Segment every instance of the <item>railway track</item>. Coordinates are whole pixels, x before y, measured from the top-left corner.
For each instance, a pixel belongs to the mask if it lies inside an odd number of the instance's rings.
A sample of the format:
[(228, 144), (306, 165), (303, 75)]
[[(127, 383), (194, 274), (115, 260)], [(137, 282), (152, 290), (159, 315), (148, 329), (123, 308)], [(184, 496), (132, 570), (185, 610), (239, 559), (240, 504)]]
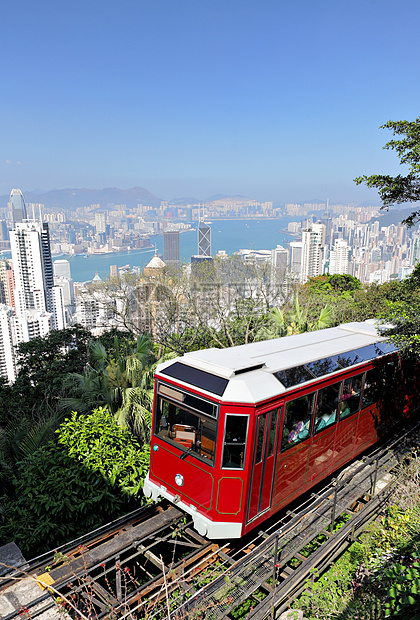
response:
[[(0, 579), (0, 616), (5, 620), (23, 616), (45, 620), (58, 617), (57, 607), (64, 618), (126, 619), (147, 618), (204, 618), (212, 620), (227, 618), (241, 605), (248, 609), (247, 618), (262, 620), (286, 609), (291, 601), (302, 592), (312, 569), (324, 570), (383, 508), (391, 488), (392, 470), (418, 443), (418, 429), (404, 434), (388, 446), (374, 450), (362, 463), (356, 462), (324, 488), (310, 495), (302, 504), (283, 514), (280, 519), (267, 522), (265, 530), (221, 546), (202, 537), (192, 529), (191, 521), (174, 506), (161, 504), (143, 508), (122, 519), (51, 554), (36, 559), (24, 567), (24, 572), (11, 572)], [(308, 545), (317, 547), (313, 553), (307, 554)], [(341, 528), (335, 531), (338, 522), (344, 523)]]

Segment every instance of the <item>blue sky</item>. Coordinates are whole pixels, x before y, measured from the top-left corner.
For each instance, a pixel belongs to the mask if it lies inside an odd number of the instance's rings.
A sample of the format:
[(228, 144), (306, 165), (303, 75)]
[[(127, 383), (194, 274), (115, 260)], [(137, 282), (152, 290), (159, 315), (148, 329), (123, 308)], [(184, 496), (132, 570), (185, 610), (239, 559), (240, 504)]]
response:
[(215, 193), (240, 194), (263, 200), (286, 202), (329, 197), (330, 201), (378, 202), (375, 191), (356, 186), (351, 179), (360, 174), (401, 172), (395, 154), (381, 149), (392, 133), (378, 128), (387, 121), (420, 117), (419, 42), (418, 30), (420, 3), (416, 0), (104, 0), (74, 0), (66, 3), (55, 0), (15, 0), (1, 4), (0, 194), (8, 194), (13, 187), (29, 190), (75, 187), (99, 188), (143, 186), (164, 200), (184, 196), (207, 197)]

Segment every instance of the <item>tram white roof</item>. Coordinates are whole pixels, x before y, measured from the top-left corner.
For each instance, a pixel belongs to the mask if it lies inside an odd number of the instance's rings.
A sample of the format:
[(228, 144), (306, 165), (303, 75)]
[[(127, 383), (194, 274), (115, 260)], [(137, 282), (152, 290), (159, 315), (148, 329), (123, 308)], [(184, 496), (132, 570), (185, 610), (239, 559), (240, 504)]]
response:
[[(387, 339), (379, 334), (377, 321), (369, 320), (364, 322), (354, 322), (327, 329), (258, 342), (222, 349), (213, 348), (187, 353), (183, 356), (159, 365), (157, 369), (158, 374), (176, 362), (228, 380), (227, 386), (219, 400), (231, 402), (256, 403), (280, 394), (288, 389), (273, 374), (279, 371), (297, 367), (314, 361), (345, 353)], [(214, 397), (214, 393), (208, 393)]]

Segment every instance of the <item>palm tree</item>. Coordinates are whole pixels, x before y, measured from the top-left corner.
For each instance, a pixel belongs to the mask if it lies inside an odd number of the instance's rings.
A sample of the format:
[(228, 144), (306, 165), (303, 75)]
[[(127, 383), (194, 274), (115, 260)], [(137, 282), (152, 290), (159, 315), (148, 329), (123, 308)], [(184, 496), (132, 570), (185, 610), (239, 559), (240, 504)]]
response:
[(153, 401), (153, 381), (154, 371), (157, 363), (151, 351), (153, 343), (148, 335), (140, 335), (134, 344), (128, 347), (127, 342), (121, 342), (117, 335), (114, 339), (113, 351), (107, 352), (104, 346), (97, 340), (89, 344), (91, 362), (82, 374), (72, 374), (67, 377), (65, 384), (66, 390), (70, 395), (61, 399), (61, 409), (65, 411), (76, 410), (80, 413), (87, 413), (99, 406), (106, 408), (110, 414), (114, 415), (120, 425), (128, 427), (144, 441), (149, 441), (152, 405)]
[(277, 307), (272, 308), (267, 317), (267, 324), (259, 330), (256, 339), (260, 341), (272, 338), (276, 338), (294, 334), (323, 329), (331, 324), (332, 316), (332, 308), (328, 306), (323, 307), (317, 319), (311, 321), (308, 318), (308, 309), (301, 308), (298, 297), (295, 297), (293, 309), (287, 313), (282, 309)]
[(11, 420), (4, 428), (0, 428), (0, 488), (7, 492), (11, 491), (14, 488), (12, 480), (15, 473), (17, 463), (29, 457), (53, 437), (53, 433), (58, 424), (58, 418), (52, 415), (50, 418), (34, 424), (32, 420), (25, 418)]
[(172, 358), (176, 357), (176, 353), (170, 353), (162, 357), (149, 367), (143, 368), (140, 375), (139, 368), (136, 368), (137, 363), (135, 359), (127, 359), (127, 375), (132, 377), (132, 382), (130, 387), (125, 388), (122, 393), (122, 405), (115, 414), (115, 418), (121, 426), (131, 428), (135, 434), (145, 442), (150, 442), (150, 436), (154, 388), (154, 375), (157, 365)]

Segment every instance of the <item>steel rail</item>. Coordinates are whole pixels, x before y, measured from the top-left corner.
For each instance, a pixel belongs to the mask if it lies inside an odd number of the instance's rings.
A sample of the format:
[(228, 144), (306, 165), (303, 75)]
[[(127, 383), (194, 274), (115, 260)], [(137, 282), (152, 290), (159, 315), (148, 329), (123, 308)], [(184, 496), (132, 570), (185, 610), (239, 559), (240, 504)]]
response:
[[(375, 448), (362, 464), (353, 463), (339, 476), (328, 480), (324, 488), (306, 498), (294, 511), (282, 512), (276, 522), (269, 521), (264, 531), (245, 537), (243, 541), (233, 541), (221, 548), (192, 530), (184, 514), (174, 507), (154, 506), (155, 514), (147, 519), (147, 510), (134, 511), (128, 520), (121, 519), (95, 531), (93, 537), (83, 536), (83, 543), (72, 549), (66, 544), (63, 562), (45, 574), (45, 555), (31, 563), (30, 578), (36, 577), (41, 580), (47, 576), (54, 594), (77, 609), (81, 617), (101, 619), (109, 618), (128, 619), (147, 617), (170, 617), (178, 620), (202, 613), (210, 620), (224, 618), (239, 605), (260, 591), (266, 596), (262, 602), (255, 601), (252, 619), (261, 620), (275, 608), (282, 609), (283, 601), (300, 593), (312, 567), (319, 566), (321, 570), (340, 553), (351, 537), (348, 532), (358, 533), (365, 523), (364, 514), (372, 518), (383, 506), (377, 499), (379, 491), (386, 493), (390, 480), (389, 472), (410, 451), (413, 434), (411, 429), (384, 447)], [(26, 605), (34, 619), (45, 620), (56, 605), (47, 588)], [(301, 554), (304, 547), (322, 532), (326, 541), (308, 559)], [(337, 533), (332, 533), (334, 521), (346, 510), (350, 520)], [(301, 563), (294, 571), (289, 564), (293, 557)], [(11, 620), (20, 614), (16, 609), (3, 620)], [(351, 511), (359, 501), (361, 508), (357, 513)]]
[[(330, 550), (343, 550), (342, 536), (347, 540), (349, 530), (360, 531), (360, 523), (364, 525), (383, 509), (383, 502), (391, 482), (390, 472), (412, 449), (410, 441), (419, 427), (406, 431), (385, 447), (378, 448), (359, 466), (352, 465), (343, 479), (335, 479), (321, 494), (312, 496), (312, 505), (305, 504), (304, 509), (289, 515), (289, 522), (267, 536), (263, 542), (249, 554), (227, 569), (223, 575), (197, 593), (170, 616), (182, 620), (203, 612), (207, 620), (217, 620), (228, 617), (232, 611), (262, 588), (267, 595), (262, 603), (255, 601), (253, 611), (249, 618), (262, 619), (270, 606), (281, 606), (283, 600), (289, 601), (296, 591), (295, 583), (304, 584), (309, 570), (317, 565), (319, 558), (329, 558)], [(300, 552), (321, 533), (326, 541), (308, 559)], [(350, 516), (349, 522), (334, 534), (332, 527), (337, 517), (345, 512)], [(301, 564), (294, 571), (289, 564), (293, 558)], [(334, 551), (330, 557), (337, 557)], [(359, 508), (356, 514), (352, 509)]]

